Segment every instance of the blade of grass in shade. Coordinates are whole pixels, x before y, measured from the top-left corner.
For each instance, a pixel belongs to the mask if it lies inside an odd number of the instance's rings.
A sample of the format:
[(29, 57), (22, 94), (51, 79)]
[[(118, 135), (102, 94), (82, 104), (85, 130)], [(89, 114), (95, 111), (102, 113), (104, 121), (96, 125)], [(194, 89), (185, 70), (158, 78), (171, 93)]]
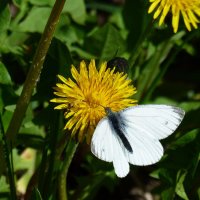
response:
[[(43, 197), (44, 199), (48, 199), (50, 195), (51, 194), (52, 194), (54, 189), (56, 189), (55, 183), (56, 182), (52, 180), (54, 177), (54, 172), (56, 171), (55, 166), (55, 162), (57, 150), (57, 148), (61, 148), (62, 145), (58, 147), (58, 140), (59, 134), (62, 129), (63, 125), (61, 125), (63, 118), (60, 112), (59, 111), (55, 112), (56, 111), (52, 109), (55, 114), (53, 115), (55, 116), (52, 123), (51, 123), (52, 125), (50, 127), (50, 132), (49, 132), (47, 141), (49, 144), (49, 151), (51, 152), (48, 159), (49, 167), (48, 165), (48, 170), (46, 174), (43, 191)], [(65, 145), (66, 144), (65, 139), (63, 141)]]
[[(11, 161), (12, 157), (12, 152), (8, 152), (13, 150), (9, 150), (12, 148), (9, 149), (9, 146), (6, 138), (1, 117), (1, 114), (0, 116), (0, 134), (2, 134), (3, 138), (2, 136), (3, 140), (2, 139), (3, 144), (4, 154), (7, 166), (8, 180), (9, 180), (10, 190), (11, 199), (13, 200), (17, 200), (16, 190), (14, 178), (13, 164), (12, 159)], [(11, 160), (10, 157), (10, 153), (11, 154)]]
[[(43, 146), (44, 146), (42, 154), (42, 160), (40, 166), (37, 168), (29, 181), (26, 191), (25, 195), (24, 196), (24, 200), (34, 199), (35, 195), (35, 191), (37, 185), (38, 186), (37, 190), (38, 190), (41, 196), (42, 196), (43, 189), (45, 186), (45, 182), (44, 182), (46, 174), (46, 170), (49, 163), (48, 162), (48, 153), (49, 149), (48, 140), (45, 144), (45, 141)], [(48, 187), (50, 183), (49, 182), (46, 186)]]
[(150, 21), (143, 33), (140, 37), (138, 41), (137, 42), (137, 43), (132, 50), (129, 60), (128, 59), (130, 68), (132, 70), (134, 69), (132, 69), (139, 55), (141, 50), (142, 50), (142, 45), (143, 43), (148, 37), (151, 33), (152, 31), (153, 23), (154, 22)]
[(42, 158), (41, 163), (39, 169), (38, 178), (39, 176), (38, 183), (38, 189), (43, 197), (44, 190), (45, 184), (44, 186), (45, 178), (45, 174), (48, 163), (48, 159), (47, 157), (49, 144), (48, 144), (49, 142), (48, 137), (49, 133), (48, 133), (45, 140), (42, 153)]
[(39, 188), (34, 188), (33, 191), (33, 193), (30, 199), (33, 200), (43, 200), (42, 196), (41, 195), (39, 190), (37, 189)]
[[(42, 199), (48, 199), (49, 195), (53, 193), (53, 191), (54, 187), (56, 191), (56, 186), (51, 186), (56, 183), (52, 179), (54, 178), (53, 173), (54, 171), (55, 153), (57, 150), (56, 146), (57, 142), (57, 136), (58, 138), (60, 128), (58, 127), (63, 127), (63, 125), (58, 125), (61, 120), (59, 114), (58, 116), (58, 111), (56, 112), (52, 107), (52, 110), (54, 118), (53, 117), (51, 121), (50, 119), (50, 129), (47, 133), (46, 138), (42, 141), (43, 146), (42, 151), (42, 159), (40, 165), (35, 173), (32, 177), (30, 181), (26, 192), (25, 199), (29, 199), (33, 196), (35, 195), (33, 188), (35, 187), (37, 180), (38, 182), (38, 191), (40, 191), (40, 195), (44, 198)], [(50, 151), (50, 156), (49, 154)]]
[(24, 147), (28, 147), (33, 148), (38, 150), (42, 150), (44, 146), (44, 137), (40, 136), (41, 135), (36, 135), (28, 133), (21, 133), (17, 135), (17, 141), (16, 145), (20, 145), (20, 144), (24, 146)]
[(166, 40), (166, 41), (156, 47), (157, 48), (155, 53), (154, 54), (149, 60), (147, 64), (145, 64), (145, 66), (140, 75), (137, 82), (137, 89), (138, 91), (136, 95), (136, 97), (140, 102), (142, 98), (143, 99), (152, 83), (155, 78), (159, 72), (160, 70), (160, 66), (163, 61), (164, 60), (165, 60), (173, 46), (173, 43), (169, 41), (171, 40)]
[(141, 103), (144, 103), (148, 101), (151, 97), (151, 96), (155, 89), (158, 84), (166, 72), (168, 68), (172, 63), (175, 59), (178, 54), (182, 49), (184, 45), (185, 44), (191, 40), (195, 37), (198, 36), (199, 32), (200, 31), (195, 31), (193, 32), (187, 36), (187, 38), (183, 41), (181, 45), (173, 51), (173, 53), (170, 58), (167, 59), (167, 61), (162, 68), (162, 69), (155, 79), (154, 80), (149, 88), (149, 89), (144, 97), (141, 101)]
[(64, 163), (63, 163), (59, 177), (59, 183), (58, 187), (59, 193), (59, 200), (66, 200), (68, 199), (67, 190), (67, 176), (69, 167), (72, 161), (74, 155), (78, 146), (78, 145), (73, 138), (70, 138), (70, 139), (67, 146), (65, 156)]
[[(38, 188), (43, 198), (46, 199), (55, 191), (52, 190), (56, 190), (55, 181), (52, 181), (53, 177), (54, 179), (54, 174), (56, 174), (55, 164), (55, 160), (59, 160), (61, 152), (62, 152), (65, 144), (66, 144), (66, 140), (62, 137), (61, 139), (62, 143), (58, 142), (59, 133), (63, 126), (63, 118), (59, 111), (56, 112), (56, 111), (52, 109), (52, 110), (55, 114), (53, 115), (55, 116), (50, 124), (51, 124), (50, 129), (45, 139), (44, 146), (43, 145), (42, 160), (39, 169), (39, 179)], [(48, 156), (48, 151), (51, 152)]]
[(66, 0), (56, 0), (49, 18), (44, 31), (40, 40), (38, 47), (34, 56), (32, 64), (27, 76), (23, 89), (18, 101), (10, 123), (7, 131), (6, 136), (15, 143), (16, 137), (17, 134), (19, 130), (31, 98), (34, 89), (39, 79), (45, 58), (55, 31), (56, 26), (59, 20), (60, 15)]

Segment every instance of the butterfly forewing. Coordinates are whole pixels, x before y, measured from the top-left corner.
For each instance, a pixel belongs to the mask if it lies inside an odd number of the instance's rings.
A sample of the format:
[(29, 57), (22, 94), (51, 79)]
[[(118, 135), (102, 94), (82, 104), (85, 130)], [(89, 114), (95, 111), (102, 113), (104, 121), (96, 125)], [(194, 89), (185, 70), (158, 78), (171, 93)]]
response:
[(163, 105), (143, 105), (141, 106), (136, 106), (128, 108), (120, 112), (123, 117), (125, 122), (127, 126), (132, 126), (136, 127), (150, 136), (160, 140), (161, 139), (165, 138), (174, 132), (179, 125), (182, 120), (184, 116), (184, 111), (179, 108), (171, 106)]

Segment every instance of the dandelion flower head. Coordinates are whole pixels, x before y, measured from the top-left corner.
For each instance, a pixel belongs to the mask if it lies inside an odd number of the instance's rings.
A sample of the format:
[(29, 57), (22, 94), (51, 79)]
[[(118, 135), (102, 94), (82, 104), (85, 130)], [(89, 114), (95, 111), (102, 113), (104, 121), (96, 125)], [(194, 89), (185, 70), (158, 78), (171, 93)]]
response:
[(127, 75), (119, 72), (115, 73), (115, 69), (107, 68), (107, 63), (105, 62), (101, 64), (99, 70), (97, 70), (94, 59), (93, 61), (92, 59), (88, 66), (86, 64), (83, 60), (80, 64), (79, 71), (72, 65), (71, 72), (73, 79), (67, 77), (67, 79), (60, 75), (58, 77), (62, 83), (57, 83), (55, 89), (54, 95), (58, 96), (50, 101), (52, 102), (60, 104), (54, 108), (57, 109), (64, 109), (65, 112), (64, 115), (67, 120), (66, 124), (64, 128), (70, 130), (73, 137), (77, 132), (78, 136), (78, 140), (81, 141), (86, 138), (87, 143), (90, 143), (91, 138), (95, 128), (98, 122), (106, 115), (104, 107), (109, 107), (113, 111), (117, 112), (127, 107), (132, 106), (136, 104), (136, 100), (132, 100), (131, 96), (136, 93), (135, 87), (131, 84), (131, 80), (127, 79)]
[(154, 19), (158, 18), (160, 15), (159, 23), (159, 27), (163, 23), (165, 18), (169, 11), (171, 11), (172, 15), (172, 24), (174, 32), (176, 33), (178, 29), (179, 23), (180, 13), (182, 16), (186, 27), (190, 32), (193, 26), (196, 30), (198, 27), (197, 23), (198, 24), (200, 22), (198, 18), (200, 15), (200, 0), (149, 0), (151, 4), (149, 8), (149, 13), (153, 12), (155, 9), (154, 15)]

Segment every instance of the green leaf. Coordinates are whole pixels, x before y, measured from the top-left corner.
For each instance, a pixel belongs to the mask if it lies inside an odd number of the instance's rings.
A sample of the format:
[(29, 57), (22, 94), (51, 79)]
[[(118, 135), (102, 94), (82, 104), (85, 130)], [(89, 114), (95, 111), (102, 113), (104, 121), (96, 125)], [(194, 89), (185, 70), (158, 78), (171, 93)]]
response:
[(67, 45), (68, 47), (79, 40), (80, 40), (81, 36), (75, 27), (71, 24), (71, 20), (70, 17), (65, 14), (63, 14), (60, 16), (59, 23), (55, 31), (55, 37)]
[(181, 137), (179, 138), (171, 144), (170, 149), (175, 149), (185, 146), (185, 145), (194, 141), (198, 138), (199, 131), (200, 130), (197, 129), (193, 130), (187, 133)]
[(168, 185), (171, 186), (169, 185), (174, 185), (175, 181), (174, 178), (176, 176), (176, 172), (174, 171), (172, 171), (164, 167), (160, 167), (160, 168), (156, 170), (151, 173), (151, 176), (157, 179), (161, 179), (163, 181)]
[[(112, 172), (105, 172), (99, 171), (97, 172), (91, 176), (87, 177), (88, 176), (82, 177), (78, 177), (76, 178), (80, 186), (81, 190), (78, 194), (76, 192), (74, 196), (78, 195), (78, 200), (83, 200), (96, 199), (94, 198), (100, 187), (106, 187), (110, 192), (113, 191), (114, 185), (115, 187), (116, 182), (114, 182), (115, 174), (114, 177)], [(73, 197), (72, 195), (72, 199), (74, 199)]]
[(24, 21), (22, 21), (19, 25), (19, 31), (28, 32), (37, 32), (42, 33), (45, 27), (47, 21), (49, 17), (51, 12), (51, 8), (47, 7), (33, 7), (30, 11), (27, 17), (26, 17)]
[(63, 11), (64, 12), (68, 12), (71, 16), (74, 21), (80, 24), (84, 24), (86, 17), (86, 10), (84, 0), (75, 0), (77, 1), (71, 0), (67, 0), (64, 6)]
[[(5, 106), (10, 105), (16, 104), (17, 96), (14, 92), (13, 87), (9, 85), (1, 85), (0, 92), (0, 111), (2, 114), (4, 110), (5, 112), (4, 108), (5, 110)], [(11, 109), (15, 107), (11, 106), (8, 106), (8, 110), (13, 110)]]
[(17, 32), (12, 32), (12, 34), (7, 35), (6, 39), (5, 40), (4, 45), (1, 47), (3, 52), (7, 53), (11, 53), (15, 54), (20, 55), (22, 56), (24, 52), (23, 51), (23, 44), (27, 39), (28, 38), (28, 34), (26, 33), (15, 31)]
[[(40, 80), (37, 86), (37, 93), (35, 97), (37, 99), (45, 101), (49, 101), (50, 98), (53, 98), (53, 91), (51, 88), (54, 86), (57, 79), (56, 75), (59, 74), (64, 76), (65, 77), (69, 77), (71, 73), (70, 70), (73, 63), (70, 52), (69, 51), (66, 45), (63, 44), (63, 43), (56, 39), (54, 39), (50, 47), (46, 61), (45, 61), (43, 69), (40, 78)], [(41, 122), (48, 122), (49, 119), (44, 117), (43, 115), (43, 119), (41, 118), (40, 117)], [(43, 110), (42, 114), (46, 110)]]
[(3, 126), (4, 124), (4, 128), (6, 131), (8, 127), (13, 114), (13, 113), (9, 111), (5, 111), (2, 116)]
[(9, 111), (13, 113), (16, 107), (16, 105), (9, 105), (7, 106), (6, 106), (3, 108), (7, 111)]
[(10, 23), (11, 17), (10, 10), (9, 12), (9, 7), (5, 4), (1, 2), (0, 3), (0, 33), (8, 29)]
[(88, 51), (89, 52), (98, 57), (99, 57), (101, 63), (102, 60), (103, 61), (108, 60), (114, 57), (118, 49), (118, 54), (120, 55), (125, 49), (125, 43), (118, 30), (110, 24), (106, 24), (105, 26), (94, 31), (86, 40), (84, 46), (85, 44), (85, 47)]
[(169, 148), (164, 157), (159, 163), (160, 168), (153, 173), (153, 176), (157, 178), (158, 177), (163, 181), (167, 180), (171, 182), (170, 185), (175, 185), (176, 181), (177, 172), (181, 169), (187, 170), (188, 174), (188, 178), (193, 179), (194, 179), (198, 168), (199, 162), (200, 143), (200, 139), (199, 130), (193, 130), (195, 131), (191, 131), (187, 136), (187, 134), (177, 139), (177, 143), (176, 145), (176, 140), (171, 146), (170, 144)]
[[(174, 162), (171, 165), (172, 168), (178, 168), (176, 169), (183, 168), (188, 169), (190, 177), (193, 178), (194, 178), (197, 168), (199, 164), (200, 141), (200, 137), (199, 132), (200, 134), (200, 129), (196, 129), (191, 131), (179, 138), (174, 142), (172, 144), (170, 147), (169, 155), (170, 156), (172, 161), (174, 158)], [(170, 162), (170, 159), (168, 159), (168, 162)], [(185, 159), (187, 156), (187, 160)]]
[[(86, 10), (84, 0), (75, 0), (77, 1), (71, 0), (67, 0), (65, 4), (63, 9), (63, 13), (69, 13), (74, 21), (79, 24), (84, 24), (86, 19)], [(55, 2), (54, 0), (42, 0), (44, 1), (38, 0), (29, 0), (33, 5), (40, 6), (53, 6)]]
[(170, 200), (174, 199), (174, 188), (172, 187), (168, 187), (168, 188), (162, 191), (161, 195), (161, 199), (164, 200)]
[(200, 198), (200, 186), (197, 191), (198, 197), (199, 200)]
[(185, 170), (180, 169), (177, 174), (177, 178), (176, 180), (177, 182), (175, 190), (176, 194), (181, 197), (181, 198), (185, 200), (189, 200), (185, 191), (183, 183), (184, 183), (185, 178), (187, 174), (187, 171)]
[(9, 190), (9, 186), (7, 182), (6, 181), (6, 177), (4, 176), (0, 176), (0, 187), (1, 185), (0, 189), (0, 193), (4, 192), (8, 192)]
[(180, 105), (180, 107), (184, 109), (186, 113), (190, 111), (200, 109), (200, 101), (188, 101), (186, 102), (182, 102)]
[(43, 1), (39, 0), (29, 0), (30, 3), (34, 5), (40, 6), (53, 5), (55, 1), (53, 0), (41, 0)]
[(0, 84), (2, 84), (11, 85), (12, 83), (11, 78), (4, 64), (0, 61)]
[(18, 191), (22, 193), (25, 193), (26, 190), (29, 182), (31, 178), (33, 175), (35, 169), (36, 155), (36, 150), (30, 148), (26, 148), (20, 155), (18, 151), (17, 153), (17, 149), (13, 149), (13, 161), (14, 165), (15, 173), (20, 172), (21, 172), (20, 178), (19, 178), (17, 183), (18, 187)]
[[(129, 31), (129, 33), (127, 41), (128, 47), (131, 51), (136, 48), (136, 47), (146, 28), (151, 18), (149, 14), (148, 16), (147, 9), (147, 5), (146, 1), (140, 0), (135, 1), (133, 0), (126, 0), (125, 3), (123, 11), (124, 22), (126, 26)], [(143, 39), (142, 43), (144, 41)]]
[[(11, 16), (9, 9), (9, 7), (7, 5), (7, 1), (0, 1), (0, 51), (2, 51), (2, 49), (3, 49), (6, 42), (7, 34), (6, 32), (10, 24)], [(1, 75), (1, 70), (0, 73)]]

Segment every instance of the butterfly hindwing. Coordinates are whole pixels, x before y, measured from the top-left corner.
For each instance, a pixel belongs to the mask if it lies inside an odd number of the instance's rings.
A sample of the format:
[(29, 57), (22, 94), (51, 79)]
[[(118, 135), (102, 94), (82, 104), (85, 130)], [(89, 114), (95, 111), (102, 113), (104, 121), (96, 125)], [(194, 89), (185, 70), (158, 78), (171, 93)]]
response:
[(132, 147), (133, 151), (133, 153), (130, 153), (130, 152), (126, 150), (125, 152), (127, 160), (132, 164), (141, 166), (153, 164), (159, 161), (163, 155), (163, 148), (159, 140), (152, 137), (150, 137), (143, 132), (139, 129), (138, 129), (133, 126), (130, 126), (126, 128), (126, 136)]
[(91, 143), (91, 149), (92, 153), (100, 159), (108, 162), (112, 162), (113, 160), (113, 149), (112, 145), (113, 141), (113, 134), (109, 124), (109, 122), (107, 118), (103, 118), (98, 124), (94, 132)]
[(99, 123), (96, 128), (92, 138), (91, 145), (91, 149), (92, 153), (100, 159), (109, 162), (113, 162), (113, 165), (116, 173), (118, 177), (124, 177), (128, 174), (129, 170), (129, 164), (125, 154), (124, 155), (125, 149), (125, 148), (120, 139), (112, 129), (107, 118), (103, 118)]
[(125, 153), (126, 149), (119, 137), (113, 135), (113, 164), (115, 172), (118, 177), (125, 177), (129, 172), (129, 164)]

